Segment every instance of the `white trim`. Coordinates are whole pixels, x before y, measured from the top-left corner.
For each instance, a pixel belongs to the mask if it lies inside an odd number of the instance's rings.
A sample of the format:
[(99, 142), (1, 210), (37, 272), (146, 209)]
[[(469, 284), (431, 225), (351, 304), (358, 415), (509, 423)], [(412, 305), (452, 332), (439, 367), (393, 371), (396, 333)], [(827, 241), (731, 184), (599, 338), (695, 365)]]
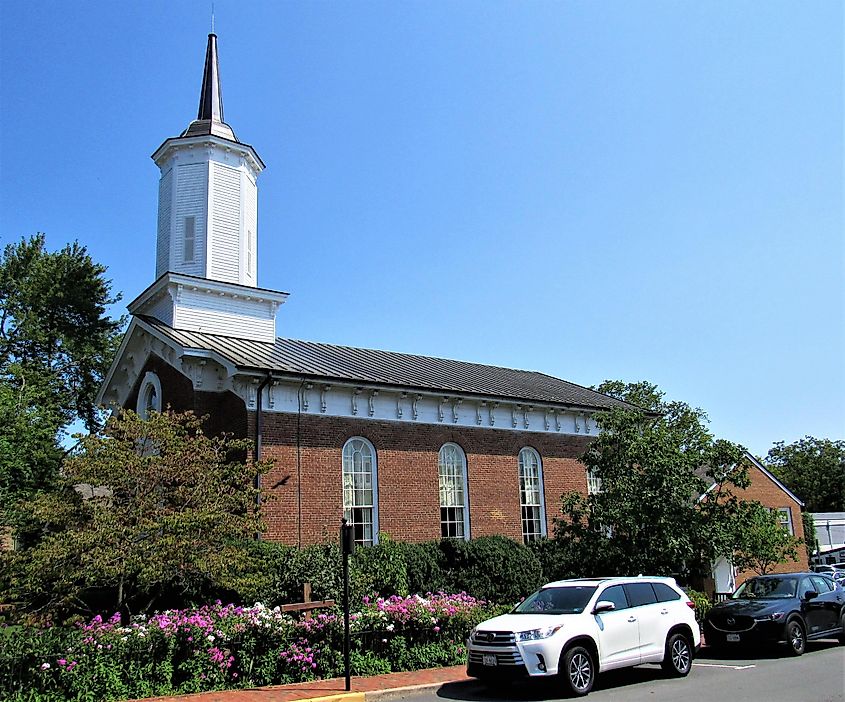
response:
[[(138, 396), (136, 402), (136, 413), (143, 419), (149, 419), (148, 409), (151, 409), (155, 412), (161, 412), (162, 406), (162, 393), (160, 380), (154, 372), (148, 371), (145, 375), (143, 380), (139, 388)], [(150, 391), (155, 391), (155, 401), (152, 407), (148, 408), (146, 397)]]
[(524, 446), (519, 452), (517, 458), (517, 463), (519, 479), (520, 501), (520, 523), (523, 540), (526, 543), (526, 534), (522, 520), (522, 509), (524, 506), (531, 507), (535, 505), (523, 504), (521, 496), (524, 491), (523, 487), (523, 473), (524, 461), (522, 457), (524, 453), (531, 455), (536, 459), (538, 472), (539, 509), (540, 531), (540, 538), (545, 537), (547, 533), (545, 503), (545, 492), (543, 470), (543, 462), (540, 453), (532, 447), (528, 446)]
[[(440, 448), (438, 452), (438, 485), (439, 487), (441, 476), (441, 456), (444, 449), (453, 448), (457, 451), (461, 461), (461, 467), (460, 476), (463, 482), (462, 489), (463, 501), (461, 505), (463, 512), (463, 536), (463, 540), (470, 540), (469, 492), (467, 458), (466, 454), (462, 447), (458, 444), (454, 442), (446, 442)], [(440, 510), (450, 505), (443, 505), (442, 500), (439, 502)], [(441, 537), (443, 521), (441, 516), (440, 522), (441, 526)]]
[[(367, 438), (360, 436), (351, 436), (344, 444), (341, 453), (341, 486), (342, 492), (345, 492), (344, 483), (344, 477), (346, 470), (346, 448), (354, 441), (360, 441), (370, 449), (372, 458), (371, 480), (372, 486), (372, 520), (371, 524), (372, 532), (372, 545), (377, 545), (379, 541), (379, 513), (378, 476), (378, 456), (374, 445)], [(347, 508), (344, 494), (342, 494), (342, 508), (345, 514)], [(357, 506), (351, 505), (349, 510)]]

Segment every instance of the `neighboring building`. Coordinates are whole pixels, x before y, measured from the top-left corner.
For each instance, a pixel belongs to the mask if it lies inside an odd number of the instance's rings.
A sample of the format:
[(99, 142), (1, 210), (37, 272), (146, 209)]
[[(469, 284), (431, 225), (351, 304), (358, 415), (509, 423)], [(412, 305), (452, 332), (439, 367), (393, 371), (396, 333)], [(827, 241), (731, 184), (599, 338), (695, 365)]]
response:
[[(734, 488), (734, 494), (741, 499), (760, 502), (763, 506), (778, 513), (779, 520), (784, 529), (797, 538), (804, 539), (802, 512), (803, 502), (781, 482), (758, 460), (749, 453), (744, 455), (748, 462), (750, 485), (745, 490)], [(754, 573), (747, 571), (738, 573), (726, 559), (719, 559), (713, 566), (713, 587), (716, 593), (729, 593)], [(808, 567), (806, 549), (800, 546), (797, 561), (783, 563), (775, 567), (773, 572), (780, 573), (806, 571)]]
[(811, 513), (814, 523), (818, 551), (813, 559), (816, 564), (829, 564), (845, 562), (845, 512), (827, 512), (825, 513)]
[(128, 306), (133, 318), (98, 398), (102, 404), (133, 408), (142, 414), (168, 406), (210, 415), (208, 430), (254, 438), (261, 457), (274, 459), (276, 465), (263, 479), (262, 491), (274, 498), (265, 504), (269, 538), (292, 544), (309, 544), (334, 534), (344, 513), (352, 521), (359, 544), (375, 543), (381, 530), (406, 541), (502, 534), (527, 542), (548, 534), (562, 492), (574, 489), (587, 492), (587, 476), (579, 458), (597, 430), (593, 413), (626, 403), (545, 374), (428, 357), (277, 338), (274, 319), (287, 294), (257, 286), (257, 177), (265, 166), (253, 147), (239, 141), (224, 119), (218, 71), (216, 36), (209, 36), (198, 116), (179, 137), (167, 139), (152, 155), (160, 170), (156, 281)]

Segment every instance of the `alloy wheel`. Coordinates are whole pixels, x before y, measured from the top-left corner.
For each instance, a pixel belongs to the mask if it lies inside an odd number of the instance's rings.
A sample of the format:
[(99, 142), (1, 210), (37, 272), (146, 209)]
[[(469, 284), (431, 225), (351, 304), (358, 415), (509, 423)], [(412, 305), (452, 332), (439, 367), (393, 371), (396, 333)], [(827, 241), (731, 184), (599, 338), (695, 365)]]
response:
[(685, 673), (689, 668), (691, 664), (691, 657), (689, 645), (684, 637), (678, 636), (674, 641), (671, 648), (672, 663), (675, 669), (679, 673)]
[(589, 688), (593, 677), (592, 662), (587, 654), (580, 652), (576, 652), (570, 660), (569, 667), (569, 676), (573, 690), (580, 691)]

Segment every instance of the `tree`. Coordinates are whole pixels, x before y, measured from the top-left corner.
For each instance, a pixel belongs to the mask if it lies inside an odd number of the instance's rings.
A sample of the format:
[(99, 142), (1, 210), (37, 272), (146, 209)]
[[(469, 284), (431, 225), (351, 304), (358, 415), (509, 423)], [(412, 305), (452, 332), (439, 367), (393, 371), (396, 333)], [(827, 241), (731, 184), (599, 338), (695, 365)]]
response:
[(91, 600), (95, 592), (105, 606), (128, 611), (147, 610), (163, 592), (187, 598), (208, 586), (225, 587), (248, 575), (252, 563), (242, 543), (261, 530), (260, 516), (255, 509), (256, 492), (251, 481), (257, 470), (267, 469), (244, 460), (249, 442), (220, 436), (208, 437), (201, 431), (201, 420), (192, 414), (154, 413), (146, 422), (129, 410), (109, 420), (104, 430), (81, 439), (81, 451), (64, 461), (62, 491), (40, 493), (28, 507), (29, 517), (41, 526), (41, 537), (33, 547), (2, 555), (6, 562), (8, 596), (30, 611), (60, 616), (73, 611), (93, 611), (99, 608)]
[(805, 509), (809, 512), (832, 512), (845, 511), (845, 440), (818, 439), (811, 436), (806, 437), (788, 445), (783, 442), (776, 442), (768, 454), (766, 461), (771, 471), (805, 503)]
[(111, 283), (104, 276), (106, 268), (92, 260), (84, 247), (74, 243), (55, 253), (46, 251), (44, 235), (39, 234), (5, 247), (0, 258), (0, 425), (0, 523), (13, 523), (11, 512), (16, 502), (29, 499), (36, 490), (44, 488), (56, 477), (62, 453), (59, 443), (61, 429), (79, 418), (89, 430), (97, 427), (99, 418), (95, 405), (95, 395), (116, 349), (122, 320), (110, 319), (105, 308), (121, 298), (111, 293)]
[(775, 566), (788, 560), (797, 561), (798, 548), (803, 542), (799, 539), (795, 538), (782, 527), (776, 515), (756, 501), (742, 503), (741, 528), (737, 529), (737, 542), (735, 551), (730, 560), (739, 571), (751, 570), (760, 575), (764, 575), (772, 571)]
[[(581, 571), (608, 574), (653, 573), (697, 574), (709, 571), (710, 561), (731, 551), (731, 517), (737, 502), (729, 497), (729, 484), (747, 485), (747, 473), (738, 465), (744, 449), (727, 441), (715, 440), (706, 427), (706, 414), (684, 403), (664, 401), (662, 393), (651, 383), (626, 384), (609, 380), (596, 389), (642, 408), (618, 408), (596, 415), (601, 432), (582, 458), (588, 470), (601, 481), (601, 491), (586, 497), (574, 491), (562, 497), (562, 513), (555, 523), (556, 539), (579, 558)], [(722, 499), (714, 499), (703, 510), (699, 497), (715, 482)]]

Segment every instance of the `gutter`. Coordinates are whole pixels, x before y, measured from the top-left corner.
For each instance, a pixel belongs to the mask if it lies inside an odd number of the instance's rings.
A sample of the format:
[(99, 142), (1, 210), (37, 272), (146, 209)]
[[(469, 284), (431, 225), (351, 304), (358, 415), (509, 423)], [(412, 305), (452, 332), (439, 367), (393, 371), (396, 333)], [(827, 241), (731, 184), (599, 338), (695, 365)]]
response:
[[(254, 441), (254, 460), (257, 466), (261, 459), (263, 414), (262, 416), (262, 401), (263, 391), (272, 380), (272, 375), (269, 371), (266, 376), (259, 385), (257, 389), (256, 406), (255, 438)], [(256, 490), (255, 505), (256, 511), (260, 510), (261, 504), (261, 473), (257, 467), (254, 482), (254, 486)], [(255, 539), (259, 541), (261, 537), (260, 532), (256, 532)]]

